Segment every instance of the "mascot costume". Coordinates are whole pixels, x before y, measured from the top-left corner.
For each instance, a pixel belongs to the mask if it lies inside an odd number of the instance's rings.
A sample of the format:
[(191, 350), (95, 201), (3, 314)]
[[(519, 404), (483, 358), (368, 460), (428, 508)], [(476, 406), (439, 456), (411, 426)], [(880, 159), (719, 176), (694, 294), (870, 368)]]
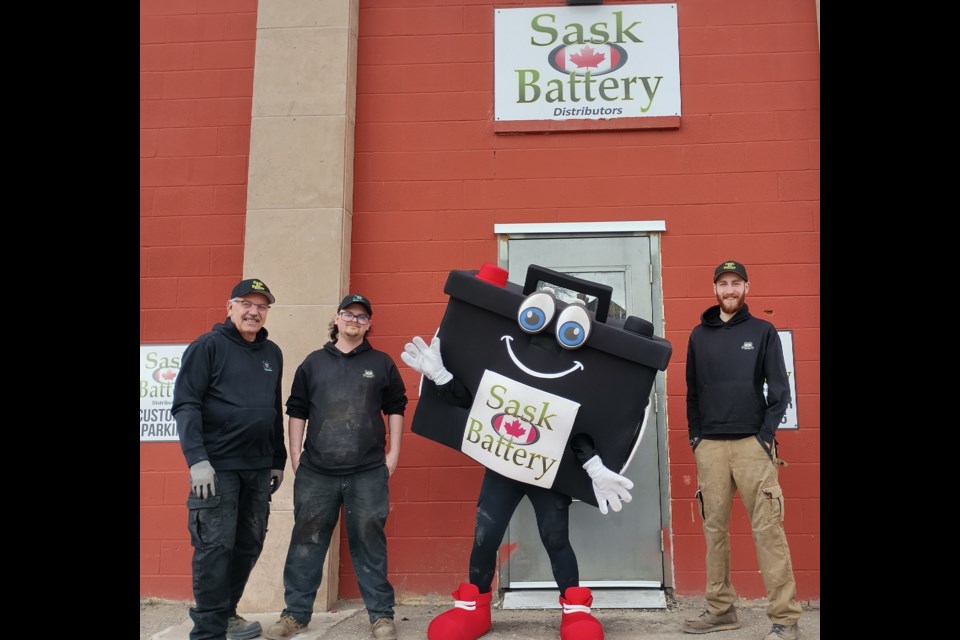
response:
[[(492, 587), (498, 549), (514, 512), (524, 496), (529, 498), (535, 511), (538, 529), (560, 592), (560, 640), (602, 640), (603, 626), (589, 611), (593, 600), (590, 589), (579, 586), (578, 562), (569, 541), (569, 506), (574, 498), (598, 507), (603, 515), (631, 500), (632, 481), (611, 469), (623, 472), (645, 428), (649, 397), (657, 372), (666, 369), (673, 349), (667, 341), (653, 335), (653, 324), (637, 317), (607, 321), (613, 288), (533, 265), (529, 266), (524, 287), (507, 281), (507, 271), (489, 264), (478, 270), (450, 272), (444, 291), (450, 298), (437, 334), (428, 346), (419, 335), (406, 345), (401, 360), (422, 375), (419, 401), (412, 423), (413, 432), (467, 454), (486, 467), (478, 502), (473, 546), (469, 564), (469, 579), (453, 593), (454, 607), (430, 621), (428, 640), (475, 640), (490, 630)], [(569, 304), (558, 299), (558, 290), (576, 296)]]

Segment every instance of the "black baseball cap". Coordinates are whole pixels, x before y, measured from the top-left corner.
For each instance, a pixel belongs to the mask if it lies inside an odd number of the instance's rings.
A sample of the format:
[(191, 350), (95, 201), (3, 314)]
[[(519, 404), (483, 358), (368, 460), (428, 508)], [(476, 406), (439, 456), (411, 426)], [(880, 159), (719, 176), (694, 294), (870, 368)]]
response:
[(714, 279), (715, 284), (720, 276), (724, 273), (735, 273), (741, 276), (745, 283), (749, 281), (746, 270), (743, 264), (735, 261), (726, 261), (718, 265), (715, 270)]
[(252, 293), (258, 293), (266, 296), (270, 304), (275, 303), (275, 298), (271, 293), (269, 289), (263, 281), (256, 279), (246, 279), (237, 284), (232, 291), (231, 298), (239, 298)]
[(359, 304), (366, 308), (368, 314), (372, 315), (372, 306), (369, 300), (361, 294), (349, 294), (341, 301), (337, 309), (338, 312), (342, 310), (346, 307), (352, 304)]

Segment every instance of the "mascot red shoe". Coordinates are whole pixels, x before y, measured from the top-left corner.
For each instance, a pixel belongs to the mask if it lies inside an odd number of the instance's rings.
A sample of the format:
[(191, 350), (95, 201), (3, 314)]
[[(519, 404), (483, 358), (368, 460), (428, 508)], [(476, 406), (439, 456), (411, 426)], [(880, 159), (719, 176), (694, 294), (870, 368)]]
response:
[(438, 616), (431, 622), (428, 628), (428, 640), (474, 640), (485, 634), (491, 627), (491, 615), (490, 608), (492, 592), (480, 594), (477, 587), (469, 583), (462, 583), (457, 591), (452, 594), (455, 601), (454, 608), (449, 610)]

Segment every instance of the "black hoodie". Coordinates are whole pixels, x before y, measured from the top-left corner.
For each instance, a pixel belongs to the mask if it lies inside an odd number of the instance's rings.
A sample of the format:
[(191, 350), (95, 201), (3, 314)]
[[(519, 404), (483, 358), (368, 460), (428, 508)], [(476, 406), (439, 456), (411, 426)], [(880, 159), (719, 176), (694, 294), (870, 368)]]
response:
[(253, 342), (246, 342), (229, 317), (191, 343), (184, 352), (180, 371), (175, 383), (172, 410), (177, 423), (181, 447), (189, 467), (202, 460), (209, 460), (215, 470), (284, 469), (287, 452), (284, 444), (281, 385), (283, 363), (281, 349), (267, 338), (267, 330), (261, 327)]
[(348, 353), (341, 352), (332, 341), (308, 355), (296, 371), (287, 403), (287, 415), (307, 421), (306, 436), (300, 463), (315, 472), (332, 475), (343, 475), (367, 470), (383, 465), (385, 461), (386, 429), (383, 415), (404, 415), (407, 400), (405, 387), (397, 367), (389, 355), (375, 349), (365, 337), (361, 344)]
[[(780, 340), (776, 328), (769, 322), (750, 315), (745, 303), (728, 322), (721, 321), (719, 304), (711, 307), (702, 314), (701, 324), (694, 328), (689, 338), (686, 366), (688, 431), (691, 439), (700, 438), (758, 435), (767, 443), (771, 443), (791, 400), (788, 378)], [(764, 398), (763, 389), (764, 381), (768, 386), (768, 396)]]

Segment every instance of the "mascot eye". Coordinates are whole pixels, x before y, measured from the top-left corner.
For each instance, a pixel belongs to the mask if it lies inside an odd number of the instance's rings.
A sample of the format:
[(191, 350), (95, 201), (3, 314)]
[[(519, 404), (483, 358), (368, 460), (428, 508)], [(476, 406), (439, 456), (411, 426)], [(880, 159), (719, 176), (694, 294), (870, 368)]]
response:
[(530, 294), (521, 304), (518, 314), (518, 324), (524, 332), (533, 334), (542, 331), (552, 320), (556, 310), (556, 303), (554, 297), (549, 293), (541, 291)]
[(561, 347), (570, 350), (580, 348), (587, 340), (591, 332), (592, 322), (590, 315), (579, 301), (575, 301), (581, 304), (572, 304), (563, 310), (558, 317), (556, 334), (557, 340)]

